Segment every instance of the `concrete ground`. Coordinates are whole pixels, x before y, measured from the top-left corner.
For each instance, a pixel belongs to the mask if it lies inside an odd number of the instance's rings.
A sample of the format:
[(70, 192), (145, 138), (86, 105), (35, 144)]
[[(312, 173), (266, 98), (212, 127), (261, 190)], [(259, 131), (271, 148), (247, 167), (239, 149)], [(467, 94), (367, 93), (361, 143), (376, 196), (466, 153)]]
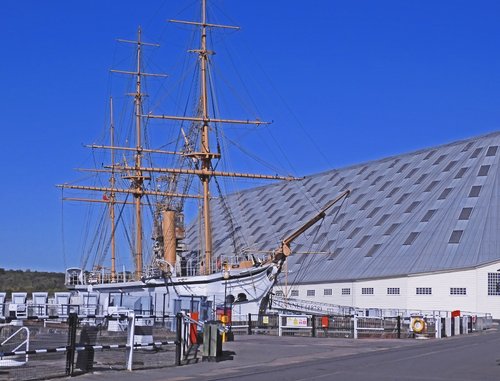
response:
[(236, 336), (234, 342), (224, 343), (225, 361), (216, 362), (202, 362), (185, 366), (127, 372), (109, 371), (79, 376), (79, 380), (86, 381), (107, 379), (126, 381), (131, 380), (168, 381), (209, 380), (289, 380), (299, 381), (306, 380), (411, 380), (449, 380), (460, 381), (483, 380), (500, 380), (500, 367), (497, 362), (500, 357), (500, 333), (497, 328), (480, 333), (441, 339), (420, 340), (404, 339), (345, 339), (290, 337), (280, 337), (260, 335), (248, 336)]

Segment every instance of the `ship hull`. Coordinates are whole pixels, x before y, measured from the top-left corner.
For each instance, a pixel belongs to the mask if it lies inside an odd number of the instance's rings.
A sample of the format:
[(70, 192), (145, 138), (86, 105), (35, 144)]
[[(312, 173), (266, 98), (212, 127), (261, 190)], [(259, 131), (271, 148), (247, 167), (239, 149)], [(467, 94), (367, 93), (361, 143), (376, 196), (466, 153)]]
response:
[(199, 311), (202, 304), (208, 307), (207, 317), (214, 317), (212, 313), (222, 306), (233, 309), (238, 314), (258, 313), (262, 301), (266, 298), (275, 282), (280, 266), (274, 262), (262, 266), (242, 269), (237, 268), (208, 275), (161, 278), (153, 278), (140, 281), (93, 284), (80, 284), (68, 285), (69, 290), (73, 291), (72, 304), (84, 306), (86, 311), (100, 315), (106, 315), (120, 307), (144, 314), (159, 315), (174, 315), (182, 310)]

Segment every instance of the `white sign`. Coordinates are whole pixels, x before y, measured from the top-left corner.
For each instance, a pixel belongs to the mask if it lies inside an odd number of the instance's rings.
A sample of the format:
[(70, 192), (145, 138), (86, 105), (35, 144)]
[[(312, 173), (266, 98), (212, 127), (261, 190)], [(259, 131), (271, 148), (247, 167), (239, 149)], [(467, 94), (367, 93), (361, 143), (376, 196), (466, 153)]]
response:
[(286, 326), (289, 327), (308, 327), (307, 322), (307, 317), (298, 316), (296, 317), (287, 317), (286, 320)]

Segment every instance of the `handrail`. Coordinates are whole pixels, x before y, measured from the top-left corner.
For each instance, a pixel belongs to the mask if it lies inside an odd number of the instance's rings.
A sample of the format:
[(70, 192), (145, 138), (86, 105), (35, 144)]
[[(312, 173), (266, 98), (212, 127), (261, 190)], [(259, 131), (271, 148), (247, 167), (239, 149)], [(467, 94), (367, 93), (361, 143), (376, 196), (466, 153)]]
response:
[[(28, 327), (21, 327), (18, 329), (8, 337), (4, 341), (0, 343), (0, 347), (8, 343), (12, 339), (16, 337), (20, 332), (25, 331), (26, 333), (26, 339), (22, 341), (19, 345), (12, 349), (12, 353), (18, 350), (23, 346), (25, 346), (25, 351), (29, 351), (29, 345), (30, 333)], [(29, 354), (25, 354), (25, 362), (12, 360), (11, 359), (3, 360), (2, 356), (0, 356), (0, 367), (5, 366), (5, 367), (18, 366), (22, 365), (28, 362)], [(0, 329), (8, 326), (13, 326), (10, 324), (1, 324)]]

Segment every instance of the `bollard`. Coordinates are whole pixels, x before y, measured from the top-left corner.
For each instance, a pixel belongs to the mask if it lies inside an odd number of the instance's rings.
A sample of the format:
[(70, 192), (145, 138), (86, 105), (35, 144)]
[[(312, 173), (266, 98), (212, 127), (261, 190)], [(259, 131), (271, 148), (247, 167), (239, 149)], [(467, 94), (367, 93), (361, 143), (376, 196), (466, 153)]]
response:
[(397, 338), (400, 339), (401, 339), (401, 317), (399, 314), (397, 317)]
[(251, 328), (252, 322), (251, 317), (251, 313), (248, 313), (248, 335), (252, 335), (252, 326)]
[(358, 324), (357, 315), (353, 315), (353, 338), (356, 339), (358, 338)]
[(127, 369), (128, 371), (132, 371), (133, 363), (134, 345), (135, 325), (135, 313), (132, 312), (128, 314), (127, 342), (127, 350), (126, 354), (127, 362)]
[(78, 323), (78, 315), (75, 313), (70, 313), (68, 320), (69, 327), (68, 332), (68, 339), (67, 343), (68, 345), (66, 357), (66, 376), (72, 376), (74, 369), (74, 362), (76, 342), (76, 331)]
[(312, 332), (312, 337), (315, 338), (316, 336), (316, 316), (314, 315), (313, 314), (311, 318)]
[(218, 329), (219, 323), (216, 321), (208, 321), (204, 324), (203, 341), (203, 352), (202, 361), (217, 362), (221, 360), (222, 356), (222, 338)]
[(182, 332), (183, 316), (181, 313), (177, 313), (176, 318), (176, 351), (175, 356), (176, 360), (175, 362), (177, 366), (181, 366), (182, 364), (181, 360), (182, 358)]
[(94, 355), (94, 349), (91, 347), (96, 344), (97, 338), (98, 328), (95, 326), (83, 326), (81, 330), (80, 335), (79, 346), (84, 346), (86, 347), (84, 351), (80, 351), (77, 356), (76, 367), (81, 370), (85, 373), (93, 371)]

